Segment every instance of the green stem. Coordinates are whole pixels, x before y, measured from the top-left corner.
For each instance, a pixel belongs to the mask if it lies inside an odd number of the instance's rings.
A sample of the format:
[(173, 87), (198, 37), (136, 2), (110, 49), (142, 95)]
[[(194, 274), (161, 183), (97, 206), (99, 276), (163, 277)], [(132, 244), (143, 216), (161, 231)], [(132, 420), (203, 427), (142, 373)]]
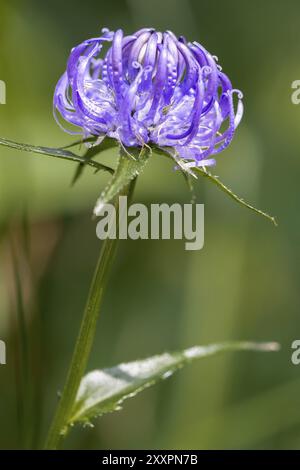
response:
[[(101, 305), (111, 266), (112, 266), (118, 242), (118, 239), (112, 239), (107, 237), (103, 244), (92, 282), (80, 329), (65, 384), (48, 436), (45, 447), (47, 449), (57, 449), (62, 438), (66, 436), (69, 426), (69, 420), (82, 377), (85, 372), (95, 335), (97, 322)], [(135, 179), (122, 191), (122, 195), (126, 195), (130, 199), (134, 189)], [(117, 224), (119, 219), (118, 197), (115, 204), (116, 212), (116, 218)]]

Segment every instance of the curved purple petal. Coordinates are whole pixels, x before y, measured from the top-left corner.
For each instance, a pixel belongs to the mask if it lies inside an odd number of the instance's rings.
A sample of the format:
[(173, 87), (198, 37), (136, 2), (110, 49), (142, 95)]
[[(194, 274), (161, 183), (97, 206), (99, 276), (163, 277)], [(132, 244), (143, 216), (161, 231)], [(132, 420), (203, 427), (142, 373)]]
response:
[[(79, 133), (86, 137), (93, 135), (107, 135), (118, 140), (122, 145), (141, 147), (145, 144), (155, 144), (172, 148), (186, 168), (211, 165), (215, 163), (211, 156), (221, 152), (230, 144), (243, 115), (242, 94), (233, 88), (231, 82), (218, 64), (216, 57), (212, 55), (198, 42), (188, 43), (184, 37), (177, 38), (170, 30), (164, 33), (158, 32), (151, 28), (144, 28), (131, 35), (125, 36), (121, 28), (115, 32), (104, 29), (99, 37), (88, 39), (72, 49), (67, 64), (66, 71), (57, 83), (54, 94), (54, 116), (60, 126), (64, 129), (58, 119), (57, 113), (67, 122), (77, 127)], [(110, 43), (104, 54), (102, 46), (106, 43)], [(234, 101), (235, 94), (238, 94), (236, 107)]]

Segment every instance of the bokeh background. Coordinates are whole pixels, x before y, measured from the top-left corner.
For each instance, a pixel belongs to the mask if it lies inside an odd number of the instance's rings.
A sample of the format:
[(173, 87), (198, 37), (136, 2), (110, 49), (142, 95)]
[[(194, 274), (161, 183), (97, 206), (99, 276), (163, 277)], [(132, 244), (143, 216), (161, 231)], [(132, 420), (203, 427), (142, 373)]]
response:
[[(0, 106), (0, 135), (17, 141), (52, 146), (67, 144), (73, 140), (57, 127), (52, 116), (52, 94), (72, 46), (98, 33), (103, 26), (113, 29), (121, 27), (128, 33), (144, 26), (152, 26), (160, 30), (168, 29), (200, 42), (219, 58), (224, 70), (244, 93), (245, 115), (232, 146), (219, 156), (216, 173), (241, 196), (276, 216), (279, 222), (278, 228), (236, 204), (207, 181), (197, 182), (197, 201), (205, 203), (205, 248), (198, 252), (186, 252), (182, 241), (122, 241), (105, 300), (89, 368), (97, 368), (199, 344), (238, 339), (281, 342), (282, 352), (274, 354), (240, 353), (223, 355), (194, 363), (160, 384), (127, 401), (121, 411), (98, 420), (94, 429), (74, 429), (65, 443), (66, 448), (128, 449), (133, 448), (214, 449), (283, 449), (300, 447), (300, 368), (291, 363), (291, 342), (300, 337), (299, 292), (299, 245), (300, 107), (291, 103), (291, 83), (300, 78), (300, 3), (296, 0), (273, 0), (242, 2), (235, 0), (135, 0), (11, 1), (0, 0), (0, 78), (7, 84), (7, 104)], [(62, 386), (100, 246), (91, 217), (92, 207), (108, 177), (88, 170), (73, 188), (70, 184), (75, 169), (73, 164), (0, 147), (0, 338), (7, 342), (7, 366), (0, 366), (0, 449), (40, 446)], [(183, 179), (164, 158), (155, 157), (138, 181), (134, 200), (148, 204), (152, 202), (189, 202), (190, 196)], [(27, 344), (21, 343), (22, 329), (26, 331)], [(115, 161), (116, 156), (111, 152), (106, 159)]]

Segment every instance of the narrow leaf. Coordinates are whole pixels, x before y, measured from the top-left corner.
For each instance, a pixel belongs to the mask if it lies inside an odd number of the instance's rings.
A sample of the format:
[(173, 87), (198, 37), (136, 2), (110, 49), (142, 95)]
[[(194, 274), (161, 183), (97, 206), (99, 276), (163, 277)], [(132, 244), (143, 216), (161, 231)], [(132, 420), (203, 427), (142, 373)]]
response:
[(238, 196), (229, 188), (223, 183), (222, 183), (218, 177), (213, 175), (205, 169), (198, 167), (196, 167), (192, 169), (208, 179), (217, 186), (230, 197), (241, 205), (268, 219), (269, 220), (277, 227), (277, 223), (275, 218), (259, 209), (255, 208), (255, 207), (248, 203)]
[(181, 352), (170, 353), (154, 356), (144, 360), (121, 364), (113, 368), (93, 371), (89, 373), (82, 379), (74, 406), (67, 425), (72, 425), (79, 422), (89, 424), (91, 419), (102, 415), (106, 413), (119, 410), (121, 405), (125, 399), (135, 396), (137, 393), (163, 379), (167, 378), (184, 365), (196, 359), (214, 355), (215, 354), (227, 351), (277, 351), (280, 346), (276, 343), (231, 342), (233, 343), (214, 344), (206, 346), (198, 346), (187, 349)]
[[(61, 148), (66, 149), (76, 146), (80, 146), (85, 143), (90, 143), (91, 145), (86, 151), (83, 157), (85, 159), (85, 163), (79, 163), (75, 171), (71, 184), (74, 185), (83, 173), (85, 167), (94, 156), (98, 155), (104, 151), (114, 148), (118, 147), (118, 142), (114, 139), (107, 137), (103, 137), (99, 138), (99, 137), (94, 136), (88, 138), (76, 141)], [(106, 167), (109, 172), (113, 175), (113, 170), (109, 167)]]
[(276, 219), (272, 216), (255, 207), (248, 203), (238, 196), (229, 188), (223, 183), (222, 183), (218, 177), (212, 174), (204, 168), (200, 167), (196, 167), (190, 168), (186, 166), (184, 161), (181, 160), (173, 149), (169, 147), (162, 147), (154, 146), (153, 149), (157, 154), (163, 155), (174, 160), (184, 175), (188, 175), (193, 176), (197, 178), (196, 173), (197, 173), (204, 177), (208, 178), (211, 182), (217, 186), (230, 197), (241, 205), (268, 219), (277, 227)]
[(84, 156), (80, 156), (70, 151), (66, 150), (62, 148), (54, 148), (38, 146), (29, 145), (29, 144), (18, 143), (4, 138), (0, 138), (0, 145), (19, 150), (39, 154), (51, 156), (58, 158), (80, 163), (87, 164), (97, 170), (107, 171), (113, 174), (113, 170), (109, 167), (91, 159), (87, 160)]
[(142, 149), (134, 148), (127, 150), (121, 146), (120, 151), (120, 156), (117, 168), (114, 174), (97, 201), (94, 210), (94, 215), (99, 216), (104, 205), (111, 201), (114, 197), (118, 195), (127, 184), (142, 172), (151, 154), (151, 149), (148, 147), (143, 147)]
[[(76, 184), (75, 183), (79, 178), (82, 174), (85, 166), (90, 164), (90, 161), (91, 163), (93, 157), (98, 155), (107, 148), (102, 146), (104, 145), (102, 144), (97, 146), (93, 146), (87, 149), (85, 153), (82, 157), (83, 160), (84, 158), (84, 162), (79, 163), (75, 171), (74, 176), (72, 180), (72, 185)], [(96, 172), (100, 171), (98, 170), (103, 170), (107, 171), (112, 174), (114, 173), (114, 170), (106, 165), (98, 163), (100, 167), (96, 169)]]

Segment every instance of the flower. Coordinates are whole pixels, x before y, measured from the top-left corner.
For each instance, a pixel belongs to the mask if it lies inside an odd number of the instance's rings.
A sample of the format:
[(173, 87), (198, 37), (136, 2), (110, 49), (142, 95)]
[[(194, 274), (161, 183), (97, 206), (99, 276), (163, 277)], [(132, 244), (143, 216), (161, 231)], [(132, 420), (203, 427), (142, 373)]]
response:
[[(80, 134), (85, 138), (94, 136), (115, 138), (122, 145), (128, 147), (140, 147), (153, 144), (164, 148), (183, 161), (186, 167), (214, 165), (215, 161), (212, 156), (219, 153), (229, 145), (243, 114), (242, 93), (232, 87), (230, 80), (223, 72), (217, 61), (203, 46), (196, 42), (190, 43), (183, 37), (178, 38), (170, 31), (163, 33), (147, 28), (138, 31), (132, 35), (125, 36), (122, 30), (112, 32), (104, 28), (100, 37), (88, 39), (72, 49), (67, 65), (67, 69), (60, 79), (56, 87), (54, 97), (54, 113), (57, 120), (57, 111), (68, 122), (82, 129), (77, 132), (67, 131), (73, 134)], [(235, 110), (234, 101), (235, 92), (238, 97), (238, 104)]]

